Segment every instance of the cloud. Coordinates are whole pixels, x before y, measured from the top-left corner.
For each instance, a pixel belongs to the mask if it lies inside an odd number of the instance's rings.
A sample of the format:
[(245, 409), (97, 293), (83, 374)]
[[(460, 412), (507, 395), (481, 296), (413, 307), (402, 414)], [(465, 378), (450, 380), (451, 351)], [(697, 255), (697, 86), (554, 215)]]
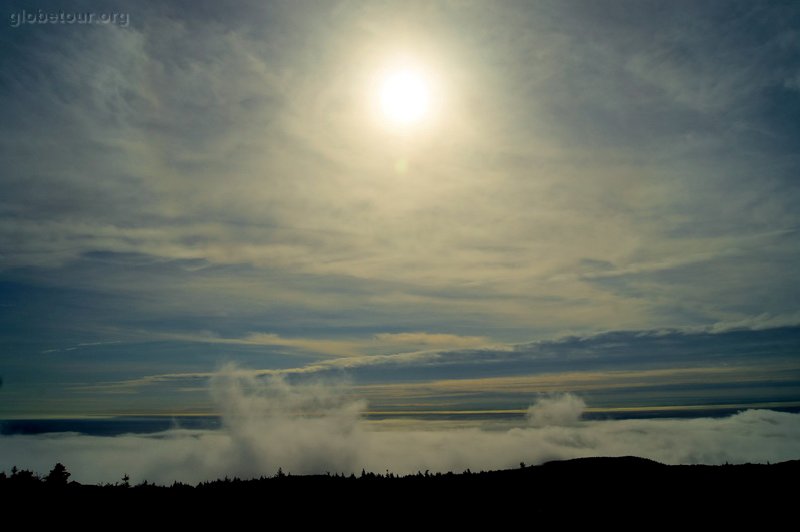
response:
[(222, 337), (212, 332), (205, 331), (193, 333), (162, 333), (158, 336), (167, 339), (191, 342), (230, 345), (261, 346), (271, 346), (286, 347), (304, 352), (333, 356), (352, 356), (358, 353), (365, 345), (363, 341), (303, 338), (287, 338), (275, 333), (253, 332), (240, 337)]
[(586, 406), (585, 402), (581, 398), (569, 393), (540, 397), (536, 402), (529, 407), (526, 414), (529, 424), (533, 427), (558, 426), (569, 426), (577, 424), (580, 420)]
[[(650, 16), (610, 16), (604, 12), (530, 6), (436, 6), (421, 14), (390, 1), (381, 7), (355, 6), (330, 10), (299, 5), (248, 5), (238, 14), (214, 6), (193, 15), (154, 4), (132, 10), (130, 28), (87, 28), (78, 35), (5, 29), (19, 52), (3, 60), (3, 98), (12, 103), (0, 135), (8, 144), (0, 240), (5, 268), (86, 266), (90, 252), (140, 253), (162, 261), (163, 274), (171, 261), (196, 260), (215, 266), (249, 265), (257, 273), (220, 280), (181, 272), (158, 284), (156, 268), (134, 272), (121, 281), (114, 267), (97, 268), (91, 285), (115, 292), (153, 292), (159, 303), (172, 298), (176, 314), (192, 312), (202, 292), (206, 307), (235, 296), (237, 310), (254, 300), (275, 302), (277, 291), (296, 309), (320, 308), (322, 299), (345, 317), (355, 312), (384, 313), (381, 327), (420, 316), (407, 328), (420, 331), (432, 314), (452, 323), (480, 323), (489, 328), (638, 327), (682, 321), (671, 307), (683, 301), (673, 282), (637, 283), (640, 296), (592, 280), (671, 271), (717, 258), (747, 279), (774, 278), (777, 295), (793, 284), (789, 270), (764, 271), (787, 252), (752, 247), (745, 235), (796, 225), (793, 151), (778, 154), (733, 133), (727, 118), (734, 110), (757, 122), (746, 126), (771, 132), (774, 119), (753, 110), (776, 77), (784, 78), (793, 49), (778, 46), (782, 31), (728, 32), (729, 15), (713, 8), (667, 9), (655, 27)], [(397, 42), (439, 58), (440, 76), (451, 80), (442, 131), (400, 147), (364, 121), (364, 81), (381, 62), (389, 23), (407, 17), (427, 38)], [(715, 300), (706, 291), (731, 279), (714, 265), (686, 293), (710, 303), (694, 312), (715, 322), (734, 291), (723, 286)], [(778, 29), (783, 18), (778, 8), (762, 8), (764, 25)], [(410, 158), (412, 170), (400, 180), (391, 171), (399, 155)], [(359, 294), (337, 292), (344, 278), (360, 282)], [(59, 270), (57, 285), (75, 286), (77, 274)], [(291, 291), (284, 288), (304, 274), (316, 282)], [(585, 271), (587, 263), (612, 265), (605, 271)], [(745, 293), (742, 301), (775, 301)], [(685, 15), (697, 24), (686, 28)]]
[(736, 320), (715, 323), (707, 328), (710, 332), (717, 333), (728, 331), (743, 330), (762, 330), (781, 327), (795, 327), (800, 325), (800, 311), (797, 312), (775, 315), (768, 313), (763, 313), (755, 316), (751, 316)]
[(412, 345), (440, 348), (473, 348), (487, 345), (489, 342), (488, 338), (481, 336), (462, 336), (451, 334), (420, 332), (408, 332), (404, 333), (380, 333), (375, 335), (375, 339), (383, 343), (389, 344)]
[(265, 381), (236, 372), (234, 368), (228, 367), (219, 372), (211, 381), (212, 394), (219, 409), (236, 463), (232, 464), (232, 471), (242, 475), (248, 466), (261, 471), (269, 471), (276, 464), (292, 464), (308, 472), (356, 468), (364, 441), (360, 417), (366, 408), (366, 402), (348, 397), (335, 385), (319, 383), (290, 384), (281, 376), (270, 376)]
[[(296, 383), (347, 375), (357, 393), (368, 399), (375, 410), (400, 409), (451, 410), (454, 402), (467, 409), (520, 410), (545, 393), (579, 392), (592, 400), (596, 408), (619, 408), (651, 406), (739, 405), (796, 402), (800, 377), (795, 355), (800, 327), (760, 328), (765, 323), (772, 323), (772, 319), (757, 319), (735, 327), (706, 327), (684, 330), (608, 331), (600, 334), (567, 336), (552, 340), (478, 348), (444, 349), (337, 357), (308, 361), (306, 365), (270, 368), (260, 350), (237, 371), (244, 376), (263, 378), (282, 375)], [(180, 369), (121, 380), (87, 383), (81, 374), (62, 404), (86, 392), (138, 392), (149, 397), (207, 383), (214, 374), (211, 370), (189, 372)], [(148, 400), (147, 407), (165, 413), (197, 405), (196, 410), (209, 412), (205, 397), (182, 397), (180, 404), (160, 406)], [(107, 400), (104, 413), (123, 412), (131, 406)], [(371, 338), (350, 340), (363, 348), (384, 342)], [(215, 342), (219, 338), (199, 335), (199, 341)], [(238, 345), (239, 339), (223, 339), (231, 345)], [(726, 353), (725, 364), (720, 364), (719, 353)], [(388, 349), (407, 346), (389, 343)]]
[[(792, 314), (799, 296), (798, 231), (797, 92), (784, 86), (796, 77), (797, 38), (784, 30), (797, 18), (798, 7), (766, 6), (742, 11), (700, 6), (637, 9), (520, 3), (441, 4), (422, 11), (389, 0), (379, 6), (252, 1), (236, 9), (210, 3), (199, 10), (176, 9), (154, 1), (130, 6), (130, 27), (0, 28), (3, 40), (15, 53), (0, 56), (0, 101), (5, 102), (0, 138), (4, 169), (0, 178), (0, 282), (18, 307), (0, 313), (0, 333), (10, 347), (1, 354), (7, 386), (26, 399), (0, 404), (3, 413), (103, 410), (204, 408), (173, 392), (177, 380), (202, 380), (226, 356), (267, 373), (334, 373), (345, 368), (370, 383), (544, 374), (639, 367), (692, 365), (697, 351), (683, 344), (668, 352), (651, 343), (580, 356), (580, 342), (505, 352), (484, 348), (483, 338), (516, 342), (574, 332), (746, 323), (750, 316)], [(395, 43), (434, 63), (448, 97), (433, 133), (399, 139), (376, 128), (365, 114), (368, 81)], [(134, 401), (110, 401), (108, 395), (65, 397), (57, 387), (80, 384), (86, 393), (99, 382), (113, 380), (149, 385)], [(702, 365), (758, 366), (738, 358), (736, 345), (704, 350)], [(54, 365), (54, 347), (118, 337), (136, 340), (113, 349), (75, 348)], [(295, 367), (322, 354), (343, 360)], [(398, 158), (408, 159), (410, 171), (399, 177), (394, 170)], [(403, 36), (393, 23), (419, 32)]]
[(453, 334), (420, 332), (392, 333), (376, 333), (372, 338), (336, 339), (288, 338), (274, 333), (254, 332), (238, 338), (222, 337), (211, 332), (191, 333), (162, 333), (163, 338), (197, 342), (238, 345), (259, 345), (288, 347), (319, 354), (346, 357), (354, 357), (363, 352), (377, 350), (390, 351), (399, 347), (406, 351), (416, 350), (421, 348), (442, 349), (474, 348), (489, 345), (489, 338), (480, 336), (462, 336)]
[(580, 397), (568, 394), (541, 398), (529, 409), (532, 425), (500, 430), (482, 430), (478, 428), (454, 428), (435, 422), (399, 425), (365, 422), (362, 415), (367, 405), (341, 383), (319, 382), (296, 385), (281, 377), (256, 378), (228, 366), (212, 380), (212, 394), (222, 414), (223, 428), (211, 431), (175, 429), (156, 434), (100, 437), (71, 433), (0, 437), (0, 469), (8, 470), (14, 465), (46, 473), (57, 460), (65, 464), (80, 482), (114, 482), (127, 472), (135, 483), (144, 480), (167, 483), (177, 480), (191, 482), (237, 475), (244, 478), (274, 474), (278, 468), (297, 474), (326, 472), (391, 471), (408, 474), (419, 470), (444, 471), (478, 470), (514, 467), (521, 461), (531, 464), (574, 457), (636, 455), (667, 463), (705, 463), (709, 464), (778, 461), (798, 458), (800, 415), (766, 410), (747, 410), (726, 418), (581, 421), (580, 414), (585, 405)]

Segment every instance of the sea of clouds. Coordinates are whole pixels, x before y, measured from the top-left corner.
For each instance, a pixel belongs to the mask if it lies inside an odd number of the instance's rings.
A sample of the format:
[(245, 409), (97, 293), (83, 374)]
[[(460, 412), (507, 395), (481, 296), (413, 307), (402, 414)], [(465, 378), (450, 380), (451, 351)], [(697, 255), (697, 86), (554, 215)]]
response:
[(274, 475), (278, 469), (295, 474), (373, 471), (402, 473), (499, 469), (574, 457), (635, 455), (671, 464), (686, 463), (711, 464), (780, 461), (800, 458), (800, 414), (761, 410), (746, 410), (725, 418), (608, 420), (583, 421), (584, 401), (573, 394), (545, 395), (528, 408), (528, 425), (504, 430), (483, 430), (479, 428), (450, 428), (422, 423), (384, 431), (364, 419), (365, 401), (354, 399), (345, 386), (323, 382), (291, 384), (281, 377), (258, 378), (232, 367), (220, 371), (212, 381), (211, 392), (224, 420), (222, 430), (172, 430), (146, 435), (94, 436), (75, 433), (0, 436), (0, 470), (8, 471), (14, 465), (45, 474), (57, 461), (65, 464), (75, 480), (86, 483), (115, 482), (127, 473), (133, 482), (147, 481), (165, 484), (177, 480), (190, 483), (234, 476), (245, 478)]

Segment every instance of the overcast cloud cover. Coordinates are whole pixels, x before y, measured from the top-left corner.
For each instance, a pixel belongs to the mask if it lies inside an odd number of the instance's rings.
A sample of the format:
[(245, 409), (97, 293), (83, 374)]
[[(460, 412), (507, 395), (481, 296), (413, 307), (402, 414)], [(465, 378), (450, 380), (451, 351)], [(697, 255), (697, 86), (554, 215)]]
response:
[[(594, 453), (633, 453), (667, 461), (777, 459), (798, 451), (795, 415), (757, 410), (721, 420), (577, 422), (582, 400), (591, 408), (800, 404), (800, 209), (800, 7), (794, 2), (720, 1), (318, 2), (253, 0), (229, 6), (213, 1), (4, 3), (0, 45), (0, 417), (136, 413), (227, 413), (225, 432), (105, 439), (71, 436), (2, 438), (9, 457), (39, 451), (97, 479), (87, 460), (143, 460), (135, 469), (148, 477), (232, 473), (251, 463), (260, 472), (308, 470), (294, 450), (305, 451), (315, 468), (476, 468)], [(333, 377), (349, 382), (344, 403), (326, 406), (326, 417), (301, 421), (238, 412), (239, 401), (261, 400), (241, 391), (207, 392), (217, 370), (232, 360), (252, 379), (281, 378), (293, 386)], [(544, 393), (572, 393), (531, 409), (532, 427), (504, 433), (470, 431), (386, 432), (366, 430), (356, 414), (364, 409), (525, 409)], [(432, 118), (411, 135), (390, 130), (373, 114), (376, 74), (399, 52), (424, 62), (438, 91)], [(12, 14), (31, 10), (127, 13), (129, 24), (11, 24)], [(277, 422), (281, 438), (262, 437)], [(124, 454), (138, 447), (149, 450), (137, 459)], [(331, 430), (323, 445), (311, 436)], [(404, 460), (402, 447), (419, 449)]]

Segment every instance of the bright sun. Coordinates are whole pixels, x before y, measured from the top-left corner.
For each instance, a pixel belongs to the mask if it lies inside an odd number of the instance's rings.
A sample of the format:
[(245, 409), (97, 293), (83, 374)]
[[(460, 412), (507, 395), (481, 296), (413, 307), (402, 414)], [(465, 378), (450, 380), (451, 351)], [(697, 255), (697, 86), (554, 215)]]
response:
[(380, 103), (381, 109), (386, 118), (397, 125), (409, 125), (421, 121), (428, 113), (430, 107), (431, 93), (429, 84), (424, 76), (419, 72), (412, 69), (400, 69), (388, 73), (381, 83), (380, 90)]

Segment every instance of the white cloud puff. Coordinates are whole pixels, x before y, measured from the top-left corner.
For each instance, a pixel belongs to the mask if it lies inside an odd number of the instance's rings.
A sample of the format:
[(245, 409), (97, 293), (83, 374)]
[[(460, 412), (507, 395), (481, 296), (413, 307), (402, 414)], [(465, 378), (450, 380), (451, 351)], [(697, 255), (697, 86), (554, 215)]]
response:
[(568, 426), (578, 424), (586, 407), (585, 401), (573, 394), (565, 393), (567, 394), (557, 394), (540, 398), (528, 408), (526, 415), (530, 425), (534, 427), (554, 426)]

